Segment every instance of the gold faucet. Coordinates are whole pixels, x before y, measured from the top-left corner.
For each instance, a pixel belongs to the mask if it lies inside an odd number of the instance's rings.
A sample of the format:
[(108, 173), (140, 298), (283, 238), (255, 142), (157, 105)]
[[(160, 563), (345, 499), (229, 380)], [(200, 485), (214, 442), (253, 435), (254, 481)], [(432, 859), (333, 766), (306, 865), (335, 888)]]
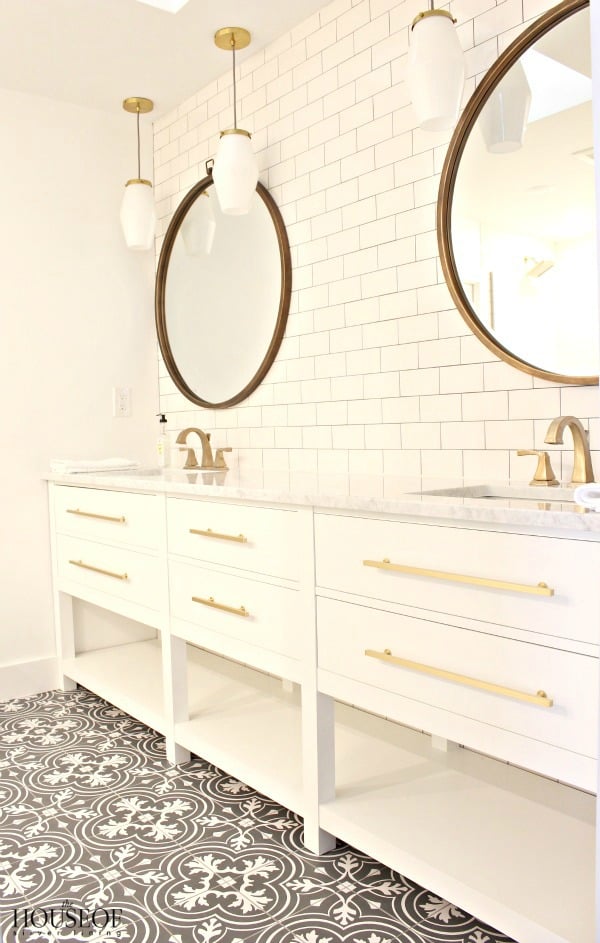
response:
[[(180, 432), (176, 440), (177, 444), (181, 445), (183, 449), (187, 449), (187, 454), (184, 469), (198, 468), (207, 469), (227, 469), (228, 465), (226, 464), (223, 453), (232, 451), (231, 447), (225, 447), (217, 448), (214, 459), (210, 442), (210, 433), (206, 433), (199, 429), (194, 427), (188, 427)], [(195, 433), (200, 437), (202, 448), (202, 459), (200, 467), (198, 464), (195, 449), (187, 443), (187, 436), (191, 433)]]
[(572, 434), (574, 449), (574, 462), (571, 483), (576, 484), (594, 482), (594, 474), (592, 466), (591, 456), (586, 432), (580, 420), (573, 416), (562, 416), (554, 419), (550, 424), (544, 442), (551, 444), (562, 444), (564, 429), (569, 426)]
[[(210, 433), (206, 433), (199, 429), (194, 427), (188, 427), (180, 432), (176, 439), (176, 443), (187, 448), (187, 455), (184, 467), (186, 469), (199, 467), (204, 468), (214, 468), (214, 463), (212, 451), (210, 444)], [(195, 433), (200, 437), (202, 448), (202, 459), (200, 467), (198, 464), (194, 448), (187, 443), (187, 438), (190, 433)]]

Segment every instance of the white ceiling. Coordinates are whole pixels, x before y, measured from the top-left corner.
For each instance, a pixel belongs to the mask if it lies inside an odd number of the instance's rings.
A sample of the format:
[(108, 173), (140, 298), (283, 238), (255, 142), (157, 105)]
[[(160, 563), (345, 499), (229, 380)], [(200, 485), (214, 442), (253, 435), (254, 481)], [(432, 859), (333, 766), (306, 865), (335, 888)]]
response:
[(134, 0), (0, 0), (0, 87), (31, 93), (109, 111), (119, 110), (123, 98), (135, 95), (149, 97), (155, 101), (155, 117), (169, 110), (231, 67), (231, 57), (213, 45), (213, 34), (221, 26), (240, 25), (252, 32), (252, 46), (238, 54), (238, 62), (262, 48), (323, 6), (324, 0), (191, 0), (175, 15)]

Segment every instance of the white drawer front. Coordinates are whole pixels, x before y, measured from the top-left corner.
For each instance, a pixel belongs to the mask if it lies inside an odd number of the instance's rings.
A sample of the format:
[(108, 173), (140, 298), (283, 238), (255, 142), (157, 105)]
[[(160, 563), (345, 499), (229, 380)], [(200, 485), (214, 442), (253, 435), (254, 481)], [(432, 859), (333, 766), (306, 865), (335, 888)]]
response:
[(159, 539), (160, 501), (157, 496), (124, 492), (66, 486), (55, 487), (56, 532), (94, 540), (153, 549), (158, 547)]
[(175, 617), (201, 625), (227, 636), (240, 639), (250, 644), (294, 658), (301, 658), (302, 638), (299, 622), (296, 591), (176, 561), (172, 561), (169, 568), (170, 579), (171, 611)]
[[(316, 569), (318, 586), (402, 604), (597, 644), (600, 637), (600, 594), (596, 591), (600, 568), (600, 544), (588, 542), (420, 524), (318, 514), (316, 518)], [(479, 578), (513, 585), (497, 587), (442, 578), (427, 571)], [(384, 561), (426, 570), (424, 574), (405, 573), (364, 564)], [(535, 591), (541, 581), (553, 590), (555, 595), (538, 595)]]
[(168, 502), (168, 536), (170, 552), (210, 562), (288, 579), (298, 579), (296, 559), (298, 551), (297, 538), (298, 512), (223, 503), (170, 498)]
[(81, 585), (93, 590), (122, 598), (154, 610), (159, 608), (164, 577), (159, 560), (155, 557), (126, 548), (116, 547), (70, 537), (66, 535), (59, 535), (57, 539), (57, 561), (59, 578)]
[[(595, 756), (597, 751), (598, 671), (597, 659), (351, 604), (327, 599), (318, 599), (319, 667), (373, 687), (373, 702), (359, 705), (377, 711), (377, 689), (383, 689), (424, 704), (436, 706), (452, 714), (466, 717), (587, 756)], [(554, 703), (550, 708), (469, 686), (467, 679), (479, 680), (531, 695), (543, 690)], [(440, 669), (463, 676), (463, 681), (448, 680), (366, 655), (366, 650), (376, 652), (390, 651), (392, 655), (426, 667)], [(480, 740), (465, 745), (485, 751), (490, 749), (483, 728)]]

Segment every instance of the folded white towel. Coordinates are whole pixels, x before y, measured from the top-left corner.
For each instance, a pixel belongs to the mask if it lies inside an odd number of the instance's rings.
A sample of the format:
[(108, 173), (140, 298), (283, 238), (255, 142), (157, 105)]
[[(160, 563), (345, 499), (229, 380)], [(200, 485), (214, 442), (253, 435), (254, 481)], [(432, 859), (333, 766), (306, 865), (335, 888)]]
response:
[(105, 459), (87, 460), (53, 459), (50, 462), (50, 468), (52, 472), (63, 474), (119, 470), (123, 470), (131, 468), (135, 468), (139, 466), (139, 462), (122, 458), (109, 458)]
[(582, 485), (575, 489), (574, 494), (574, 501), (578, 504), (582, 506), (596, 511), (600, 511), (600, 483), (595, 483), (591, 483)]

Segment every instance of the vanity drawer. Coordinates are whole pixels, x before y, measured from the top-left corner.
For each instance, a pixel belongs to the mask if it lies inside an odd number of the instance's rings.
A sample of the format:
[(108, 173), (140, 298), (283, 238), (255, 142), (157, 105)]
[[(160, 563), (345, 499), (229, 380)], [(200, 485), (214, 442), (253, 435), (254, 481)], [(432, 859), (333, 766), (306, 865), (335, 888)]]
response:
[[(600, 544), (589, 542), (406, 522), (323, 514), (318, 514), (315, 521), (316, 539), (316, 577), (318, 586), (371, 598), (523, 629), (563, 638), (598, 643), (600, 632), (600, 594), (596, 591), (600, 568)], [(419, 572), (403, 572), (393, 566), (414, 568)], [(541, 583), (553, 590), (553, 595), (546, 595)]]
[(144, 494), (66, 486), (55, 486), (56, 532), (94, 540), (153, 549), (158, 548), (160, 529), (160, 501), (156, 495)]
[(298, 549), (297, 532), (298, 512), (234, 504), (171, 498), (167, 501), (169, 552), (209, 562), (293, 580), (298, 579), (297, 557)]
[[(378, 690), (384, 690), (416, 703), (417, 710), (411, 714), (410, 724), (430, 730), (425, 715), (419, 716), (418, 705), (432, 705), (443, 711), (443, 735), (485, 752), (491, 752), (490, 726), (589, 757), (597, 755), (598, 663), (596, 658), (513, 640), (329, 599), (318, 599), (318, 661), (320, 669), (369, 685), (373, 695), (363, 695), (362, 707), (379, 713)], [(477, 721), (469, 743), (453, 732), (453, 723), (459, 728), (461, 717)], [(512, 690), (511, 696), (469, 686), (469, 678)], [(541, 691), (554, 702), (552, 707), (520, 700), (518, 694), (535, 695)], [(394, 657), (412, 662), (412, 668), (364, 653), (383, 653), (387, 651)], [(427, 673), (428, 668), (439, 669), (461, 677), (459, 681)], [(400, 717), (406, 716), (406, 709), (399, 708)]]
[(169, 567), (171, 612), (174, 617), (205, 626), (213, 631), (295, 659), (301, 658), (302, 638), (298, 614), (297, 591), (173, 560)]
[(93, 590), (121, 598), (154, 610), (159, 609), (164, 576), (158, 558), (126, 548), (112, 546), (58, 534), (57, 543), (57, 564), (59, 580), (66, 580)]

